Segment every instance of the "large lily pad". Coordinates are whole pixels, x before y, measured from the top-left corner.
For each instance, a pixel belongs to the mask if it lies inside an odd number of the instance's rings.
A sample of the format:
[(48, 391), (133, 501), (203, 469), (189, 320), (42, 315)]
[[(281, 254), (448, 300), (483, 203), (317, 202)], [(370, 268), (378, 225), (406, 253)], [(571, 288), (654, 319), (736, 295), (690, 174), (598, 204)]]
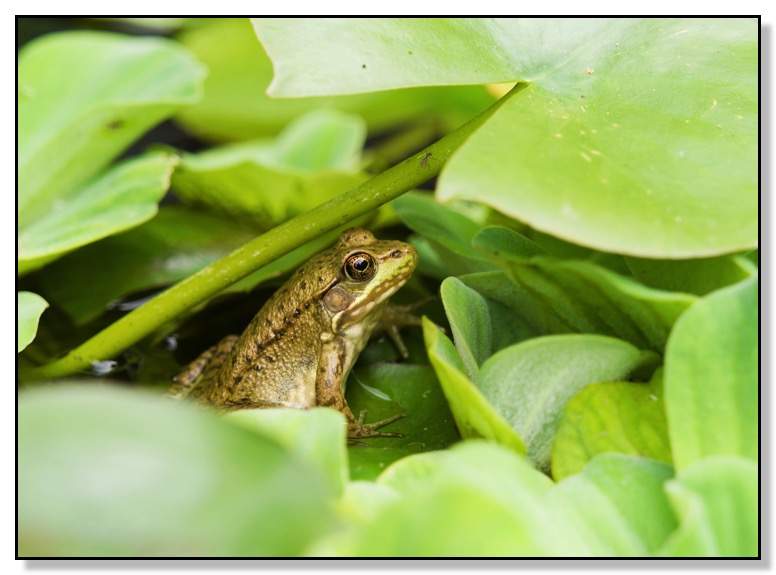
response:
[(208, 66), (210, 72), (205, 81), (205, 92), (201, 101), (181, 113), (177, 119), (186, 129), (205, 139), (217, 141), (243, 140), (276, 134), (295, 118), (313, 109), (326, 108), (357, 114), (365, 120), (371, 133), (384, 132), (413, 120), (441, 122), (454, 127), (488, 106), (494, 99), (483, 87), (463, 86), (452, 92), (438, 88), (420, 88), (340, 97), (300, 98), (284, 98), (268, 97), (265, 92), (273, 76), (273, 66), (256, 36), (248, 19), (218, 18), (178, 36), (179, 40)]
[(410, 86), (522, 81), (529, 87), (509, 102), (461, 148), (440, 177), (438, 192), (439, 199), (468, 198), (480, 200), (534, 227), (573, 242), (611, 252), (657, 258), (707, 257), (757, 247), (758, 210), (757, 177), (758, 129), (758, 23), (756, 19), (432, 19), (345, 19), (255, 20), (254, 26), (274, 64), (275, 76), (270, 91), (280, 97), (352, 93)]

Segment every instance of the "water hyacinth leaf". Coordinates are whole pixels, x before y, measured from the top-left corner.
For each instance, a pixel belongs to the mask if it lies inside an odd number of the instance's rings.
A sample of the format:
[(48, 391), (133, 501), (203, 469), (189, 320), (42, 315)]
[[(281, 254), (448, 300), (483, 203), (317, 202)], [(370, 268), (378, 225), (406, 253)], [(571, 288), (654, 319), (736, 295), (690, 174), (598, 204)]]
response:
[(489, 403), (519, 435), (526, 444), (528, 458), (540, 469), (549, 469), (551, 450), (564, 406), (578, 392), (588, 384), (626, 379), (630, 373), (651, 360), (652, 354), (641, 351), (626, 342), (612, 338), (593, 335), (560, 335), (537, 338), (501, 350), (486, 361), (480, 369), (479, 389)]
[(113, 167), (55, 210), (42, 215), (25, 226), (20, 227), (18, 235), (18, 268), (20, 275), (33, 270), (79, 247), (138, 225), (154, 216), (158, 209), (157, 203), (165, 195), (176, 159), (164, 153), (152, 153), (123, 162)]
[[(228, 219), (178, 206), (162, 206), (156, 217), (132, 230), (103, 239), (65, 256), (47, 267), (41, 272), (47, 296), (67, 313), (79, 325), (94, 319), (115, 301), (132, 293), (163, 287), (188, 276), (255, 237), (256, 232), (250, 228)], [(75, 269), (89, 279), (88, 284), (72, 281), (72, 274)], [(121, 254), (121, 262), (116, 262), (116, 254)]]
[(418, 192), (410, 192), (395, 200), (391, 204), (397, 215), (409, 228), (421, 235), (432, 239), (457, 255), (479, 260), (486, 260), (483, 256), (471, 247), (472, 240), (481, 227), (477, 222), (463, 214), (435, 201), (432, 196)]
[(450, 276), (457, 276), (493, 270), (495, 266), (486, 260), (476, 257), (472, 258), (463, 256), (448, 248), (440, 242), (427, 236), (412, 234), (407, 241), (419, 252), (419, 263), (415, 273), (419, 275), (428, 276), (441, 281)]
[[(491, 256), (492, 260), (501, 267), (518, 288), (520, 299), (512, 310), (538, 329), (547, 324), (536, 320), (552, 316), (566, 331), (601, 334), (621, 338), (641, 348), (662, 352), (671, 328), (678, 317), (696, 298), (692, 295), (652, 289), (589, 261), (569, 261), (543, 256), (526, 257), (522, 255), (503, 251), (504, 242), (484, 232), (476, 236), (475, 245)], [(531, 303), (524, 304), (523, 299)]]
[(471, 245), (479, 251), (489, 255), (492, 259), (497, 258), (503, 253), (509, 254), (509, 257), (529, 258), (533, 256), (547, 255), (547, 251), (541, 246), (525, 236), (511, 229), (500, 226), (492, 226), (481, 229), (471, 240)]
[(168, 32), (188, 26), (197, 26), (199, 18), (177, 18), (173, 17), (163, 18), (145, 18), (141, 17), (137, 18), (130, 17), (120, 18), (110, 18), (96, 18), (94, 19), (121, 24), (126, 24), (130, 26), (134, 26), (148, 30), (155, 30), (161, 32)]
[(458, 429), (463, 438), (485, 438), (490, 439), (522, 455), (526, 453), (525, 443), (508, 423), (488, 401), (482, 393), (465, 374), (465, 368), (452, 342), (443, 334), (439, 328), (427, 319), (423, 317), (423, 328), (428, 356), (449, 404)]
[(678, 321), (668, 342), (665, 361), (665, 396), (671, 446), (676, 467), (680, 470), (694, 461), (713, 455), (739, 455), (757, 461), (759, 444), (758, 434), (759, 420), (758, 343), (759, 339), (758, 286), (756, 277), (711, 294), (697, 301)]
[(19, 225), (22, 230), (53, 211), (57, 202), (71, 197), (132, 142), (154, 125), (199, 98), (201, 81), (206, 71), (188, 52), (175, 42), (160, 38), (132, 38), (117, 34), (90, 32), (68, 32), (45, 36), (26, 45), (20, 52), (18, 66), (21, 87), (18, 115), (18, 208)]
[(705, 295), (711, 292), (744, 280), (757, 274), (757, 267), (743, 256), (720, 256), (722, 257), (688, 260), (651, 260), (630, 257), (626, 258), (627, 265), (635, 278), (648, 286), (667, 291), (677, 291), (701, 295)]
[(484, 298), (474, 290), (468, 287), (456, 278), (447, 278), (442, 284), (440, 291), (446, 314), (452, 330), (454, 342), (470, 378), (476, 385), (479, 378), (479, 366), (493, 353), (492, 326), (488, 307)]
[(464, 284), (474, 289), (491, 301), (496, 302), (508, 310), (515, 318), (514, 323), (522, 327), (526, 337), (543, 335), (568, 333), (572, 331), (553, 310), (539, 303), (538, 295), (531, 292), (514, 283), (506, 273), (499, 271), (466, 274), (459, 278)]
[(268, 164), (291, 170), (312, 171), (329, 169), (350, 172), (357, 172), (361, 162), (361, 154), (366, 138), (366, 127), (361, 117), (332, 110), (316, 110), (308, 113), (298, 120), (290, 124), (278, 137), (273, 147), (266, 150), (261, 156)]
[(679, 527), (666, 543), (661, 551), (661, 555), (687, 557), (715, 556), (732, 557), (754, 557), (759, 555), (759, 471), (757, 463), (738, 456), (713, 456), (690, 464), (675, 479), (666, 484), (665, 489), (680, 520)]
[(559, 515), (548, 512), (546, 501), (553, 484), (548, 478), (534, 469), (523, 459), (503, 448), (482, 442), (464, 442), (447, 451), (422, 454), (406, 458), (392, 465), (379, 479), (380, 484), (393, 488), (401, 496), (398, 500), (383, 507), (380, 514), (358, 535), (355, 554), (359, 556), (506, 556), (589, 555), (590, 551), (580, 535), (561, 521)]
[(496, 267), (480, 253), (471, 247), (472, 240), (482, 225), (466, 215), (435, 201), (430, 195), (417, 192), (408, 192), (390, 204), (401, 221), (416, 233), (410, 240), (419, 253), (420, 259), (417, 273), (433, 276), (441, 280), (452, 275), (460, 275), (491, 270)]
[[(95, 319), (107, 309), (123, 305), (122, 299), (135, 293), (150, 289), (163, 288), (194, 273), (255, 237), (257, 232), (251, 227), (217, 215), (200, 212), (181, 206), (162, 206), (156, 217), (133, 230), (96, 242), (62, 258), (48, 266), (41, 272), (46, 296), (64, 310), (79, 326)], [(223, 292), (247, 292), (264, 282), (281, 276), (296, 268), (312, 256), (333, 243), (342, 229), (337, 229), (303, 245), (227, 288)], [(72, 269), (77, 269), (90, 278), (88, 285), (72, 281)], [(119, 266), (116, 261), (116, 253), (123, 255)]]
[[(252, 222), (262, 229), (268, 229), (321, 203), (363, 181), (365, 177), (356, 170), (365, 135), (362, 123), (358, 118), (333, 111), (318, 111), (300, 118), (275, 140), (235, 144), (196, 154), (185, 154), (173, 178), (173, 188), (176, 194), (187, 203), (206, 206), (220, 213)], [(324, 152), (309, 153), (311, 146)]]
[(318, 469), (322, 477), (326, 478), (335, 493), (341, 494), (348, 479), (348, 471), (346, 447), (346, 429), (344, 417), (333, 409), (317, 408), (310, 410), (287, 408), (277, 409), (257, 409), (241, 410), (230, 413), (224, 418), (228, 422), (255, 431), (261, 436), (273, 439), (289, 452), (297, 455), (304, 461)]
[(335, 503), (337, 512), (344, 520), (341, 524), (340, 528), (317, 540), (306, 552), (306, 557), (352, 557), (355, 553), (355, 546), (364, 525), (374, 520), (387, 505), (398, 500), (398, 494), (389, 487), (371, 481), (355, 480), (347, 483), (343, 494)]
[(665, 463), (617, 454), (600, 454), (592, 459), (582, 472), (563, 480), (550, 491), (549, 498), (549, 508), (567, 517), (567, 521), (577, 527), (576, 532), (582, 535), (594, 551), (594, 555), (601, 557), (647, 556), (656, 553), (676, 527), (677, 522), (664, 489), (665, 481), (673, 477), (673, 468)]
[(34, 339), (37, 332), (39, 318), (48, 306), (47, 301), (35, 293), (23, 291), (17, 293), (17, 306), (18, 310), (17, 329), (17, 353), (26, 348)]
[(24, 487), (19, 494), (19, 554), (25, 556), (222, 556), (289, 555), (301, 553), (312, 540), (332, 528), (330, 504), (335, 492), (316, 467), (307, 464), (269, 439), (226, 422), (212, 414), (178, 403), (160, 401), (157, 395), (93, 385), (41, 388), (19, 394), (19, 481)]
[(254, 20), (254, 25), (276, 69), (270, 93), (297, 96), (352, 93), (422, 85), (478, 84), (524, 80), (529, 86), (468, 140), (441, 175), (437, 192), (439, 199), (468, 198), (480, 200), (534, 228), (599, 250), (655, 258), (707, 257), (757, 247), (758, 20), (754, 19), (611, 19), (344, 19)]
[(552, 452), (552, 474), (556, 481), (581, 471), (587, 463), (599, 453), (613, 452), (650, 458), (668, 463), (672, 462), (668, 436), (664, 403), (662, 397), (662, 375), (659, 369), (650, 383), (620, 382), (600, 383), (587, 386), (572, 398), (563, 410)]

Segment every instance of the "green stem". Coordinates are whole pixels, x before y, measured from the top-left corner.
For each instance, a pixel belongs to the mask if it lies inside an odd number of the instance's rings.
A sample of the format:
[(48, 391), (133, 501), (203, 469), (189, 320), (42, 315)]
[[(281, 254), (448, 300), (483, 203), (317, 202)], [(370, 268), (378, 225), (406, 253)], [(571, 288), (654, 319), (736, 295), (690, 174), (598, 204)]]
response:
[(305, 243), (381, 206), (436, 176), (452, 154), (474, 132), (505, 102), (527, 85), (519, 83), (506, 95), (486, 110), (450, 134), (404, 161), (321, 205), (274, 228), (180, 282), (106, 328), (60, 359), (27, 372), (25, 379), (45, 379), (66, 376), (88, 367), (94, 362), (113, 357), (174, 318), (211, 297), (230, 285)]

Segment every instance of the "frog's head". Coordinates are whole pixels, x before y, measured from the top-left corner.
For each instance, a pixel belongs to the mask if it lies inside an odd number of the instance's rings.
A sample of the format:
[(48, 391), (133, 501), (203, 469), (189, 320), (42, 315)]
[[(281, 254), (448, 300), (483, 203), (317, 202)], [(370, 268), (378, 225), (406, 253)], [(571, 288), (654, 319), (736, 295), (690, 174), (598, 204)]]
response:
[(336, 333), (355, 325), (367, 324), (370, 315), (374, 311), (382, 308), (387, 299), (406, 283), (416, 267), (418, 260), (418, 254), (412, 246), (404, 242), (389, 240), (378, 241), (370, 232), (363, 229), (353, 228), (342, 233), (337, 244), (331, 251), (333, 263), (339, 266), (338, 279), (323, 297), (323, 304), (332, 316), (332, 326)]

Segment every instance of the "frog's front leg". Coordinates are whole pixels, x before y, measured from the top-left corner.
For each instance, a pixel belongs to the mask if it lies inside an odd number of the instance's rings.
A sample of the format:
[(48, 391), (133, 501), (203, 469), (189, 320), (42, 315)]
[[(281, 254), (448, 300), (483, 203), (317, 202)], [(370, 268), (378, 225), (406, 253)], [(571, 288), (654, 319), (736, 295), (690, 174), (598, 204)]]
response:
[(434, 295), (412, 304), (406, 305), (396, 305), (389, 303), (386, 307), (373, 333), (373, 336), (385, 333), (393, 342), (403, 359), (407, 359), (409, 355), (407, 348), (401, 337), (400, 330), (405, 327), (416, 326), (422, 326), (421, 318), (412, 312), (435, 299)]
[(343, 395), (344, 381), (348, 374), (349, 366), (341, 359), (349, 355), (346, 341), (337, 338), (324, 344), (320, 359), (316, 379), (316, 405), (328, 407), (338, 410), (345, 416), (347, 423), (347, 438), (352, 439), (375, 437), (403, 437), (400, 433), (382, 432), (377, 430), (405, 416), (407, 414), (399, 414), (377, 422), (369, 424), (364, 423), (366, 411), (361, 412), (358, 419), (355, 418)]
[(225, 337), (217, 344), (210, 347), (187, 366), (185, 370), (173, 378), (173, 385), (166, 391), (166, 396), (178, 399), (188, 396), (196, 386), (197, 381), (213, 379), (231, 350), (239, 339), (238, 335), (231, 335)]

